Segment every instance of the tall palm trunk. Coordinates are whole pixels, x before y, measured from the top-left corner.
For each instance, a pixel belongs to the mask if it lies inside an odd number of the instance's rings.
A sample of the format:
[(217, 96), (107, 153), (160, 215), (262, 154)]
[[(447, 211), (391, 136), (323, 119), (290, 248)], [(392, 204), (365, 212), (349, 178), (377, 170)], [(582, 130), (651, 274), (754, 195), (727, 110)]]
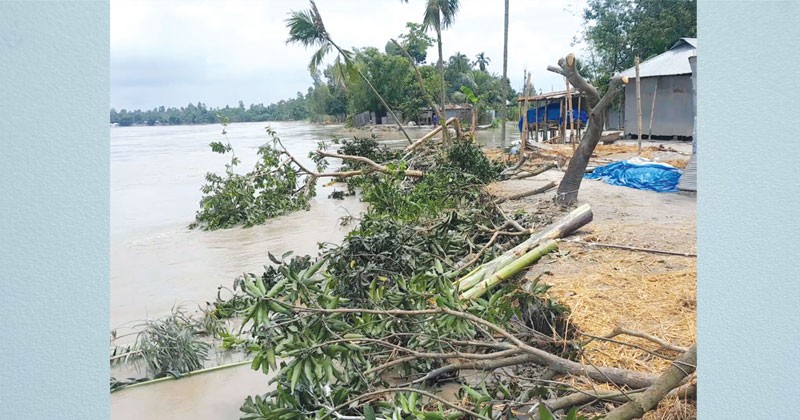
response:
[[(413, 144), (413, 142), (408, 134), (405, 130), (400, 120), (399, 119), (385, 101), (384, 99), (371, 83), (368, 79), (353, 63), (353, 67), (357, 73), (368, 86), (371, 90), (376, 96), (379, 100), (382, 105), (386, 108), (388, 112), (392, 117), (406, 138), (409, 144)], [(339, 46), (329, 39), (328, 41), (343, 57), (345, 54)]]
[(508, 51), (508, 38), (509, 16), (509, 0), (505, 0), (504, 27), (504, 41), (503, 64), (503, 73), (502, 77), (503, 89), (502, 87), (503, 95), (502, 105), (501, 126), (501, 147), (505, 148), (506, 137), (507, 113), (507, 104), (508, 90), (507, 73)]
[(418, 68), (414, 59), (405, 48), (394, 39), (389, 40), (407, 57), (412, 68), (414, 70), (417, 81), (425, 100), (437, 116), (439, 120), (445, 120), (444, 115), (439, 107), (426, 88), (424, 82), (423, 78)]
[(356, 69), (357, 72), (362, 79), (366, 82), (368, 86), (378, 98), (381, 104), (385, 107), (396, 123), (405, 136), (409, 144), (413, 144), (413, 142), (408, 134), (405, 130), (401, 122), (382, 97), (371, 83), (367, 78), (360, 70)]
[[(445, 96), (445, 82), (444, 78), (443, 57), (442, 46), (441, 29), (436, 30), (437, 35), (437, 39), (439, 60), (439, 66), (441, 89), (441, 99), (440, 108), (446, 119)], [(440, 123), (442, 126), (442, 139), (443, 145), (448, 146), (448, 135), (447, 130), (446, 123), (445, 119), (440, 119)]]

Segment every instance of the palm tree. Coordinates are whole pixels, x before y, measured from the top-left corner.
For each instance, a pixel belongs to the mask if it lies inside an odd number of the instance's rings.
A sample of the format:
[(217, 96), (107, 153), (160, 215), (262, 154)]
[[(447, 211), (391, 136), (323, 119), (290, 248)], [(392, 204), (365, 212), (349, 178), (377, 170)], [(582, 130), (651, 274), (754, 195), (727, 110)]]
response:
[(358, 75), (367, 85), (377, 97), (382, 105), (392, 117), (405, 136), (409, 143), (413, 143), (400, 121), (395, 114), (365, 75), (355, 65), (352, 52), (341, 48), (334, 42), (325, 28), (320, 14), (314, 1), (310, 0), (310, 10), (300, 11), (292, 11), (290, 17), (286, 22), (290, 35), (287, 43), (297, 43), (307, 47), (320, 47), (313, 55), (308, 69), (313, 73), (331, 50), (336, 50), (338, 54), (334, 67), (343, 81), (350, 75)]
[(507, 74), (508, 52), (508, 38), (509, 16), (509, 0), (505, 0), (504, 25), (504, 47), (503, 64), (502, 87), (503, 93), (501, 123), (501, 147), (505, 147), (506, 134), (507, 112), (508, 87)]
[(486, 66), (491, 62), (490, 58), (486, 57), (484, 52), (480, 52), (476, 57), (476, 61), (472, 64), (474, 65), (478, 65), (481, 71), (486, 71)]
[[(454, 22), (454, 18), (459, 9), (460, 5), (458, 0), (428, 0), (423, 19), (423, 29), (428, 31), (431, 27), (435, 30), (437, 37), (438, 55), (439, 59), (438, 63), (440, 75), (440, 80), (442, 88), (441, 95), (441, 110), (445, 109), (445, 90), (442, 44), (441, 31), (450, 27)], [(446, 127), (444, 127), (445, 121), (441, 121), (443, 128), (443, 139), (447, 140), (447, 134)]]

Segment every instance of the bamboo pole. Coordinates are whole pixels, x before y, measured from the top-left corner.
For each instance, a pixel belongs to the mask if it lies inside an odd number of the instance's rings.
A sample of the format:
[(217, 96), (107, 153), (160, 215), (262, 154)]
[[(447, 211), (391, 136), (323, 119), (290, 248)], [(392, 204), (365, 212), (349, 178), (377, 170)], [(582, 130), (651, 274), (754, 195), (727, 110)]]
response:
[[(189, 372), (181, 374), (180, 378), (198, 375), (201, 374), (245, 365), (252, 364), (253, 360), (251, 359), (224, 365), (221, 365)], [(164, 377), (136, 383), (128, 385), (124, 385), (111, 391), (112, 393), (123, 389), (137, 388), (137, 387), (154, 384), (171, 380), (178, 379), (178, 377), (172, 376), (166, 376)]]
[(528, 132), (528, 122), (527, 118), (528, 102), (529, 93), (530, 89), (531, 73), (527, 73), (527, 79), (524, 91), (525, 98), (524, 102), (523, 119), (523, 138), (521, 144), (521, 152), (523, 155), (527, 148)]
[(490, 288), (502, 282), (515, 275), (527, 267), (540, 259), (544, 255), (557, 249), (557, 243), (551, 239), (533, 249), (506, 266), (496, 272), (488, 278), (476, 284), (468, 290), (462, 293), (459, 297), (463, 300), (479, 298)]
[(639, 68), (640, 60), (639, 56), (635, 56), (636, 90), (637, 117), (638, 125), (638, 135), (637, 139), (638, 149), (637, 155), (641, 155), (642, 125), (641, 97), (641, 81)]
[(581, 101), (582, 95), (578, 95), (578, 119), (579, 117), (577, 136), (577, 143), (580, 143), (581, 139), (581, 131), (583, 127), (583, 123), (580, 116), (582, 111), (581, 105)]
[(507, 265), (516, 260), (533, 248), (550, 239), (559, 239), (564, 237), (590, 222), (593, 218), (593, 214), (589, 205), (585, 204), (574, 210), (557, 222), (547, 227), (547, 228), (494, 259), (477, 267), (471, 272), (457, 280), (455, 283), (458, 288), (463, 291), (467, 290), (476, 284), (500, 270)]
[(522, 100), (518, 102), (519, 113), (522, 120), (522, 129), (520, 135), (520, 153), (524, 155), (524, 145), (526, 129), (527, 119), (527, 114), (526, 110), (527, 106), (527, 93), (526, 95), (527, 86), (525, 81), (527, 77), (527, 71), (525, 68), (523, 79), (522, 96)]
[(572, 98), (570, 86), (569, 81), (565, 78), (566, 89), (567, 101), (567, 113), (569, 120), (569, 127), (570, 133), (569, 137), (572, 148), (574, 153), (576, 148), (574, 136), (574, 120), (572, 102)]
[(650, 114), (649, 130), (648, 135), (648, 139), (652, 141), (652, 131), (654, 119), (654, 110), (656, 102), (656, 97), (658, 89), (658, 82), (659, 78), (657, 76), (655, 79), (655, 87), (653, 91), (653, 95)]
[(549, 100), (545, 100), (544, 115), (544, 126), (543, 137), (543, 141), (548, 140), (549, 140), (550, 136), (549, 135), (549, 125), (548, 114)]
[(539, 139), (539, 117), (538, 113), (539, 107), (539, 102), (541, 102), (537, 99), (535, 106), (536, 111), (535, 114), (536, 118), (535, 123), (535, 137), (534, 141), (538, 143)]

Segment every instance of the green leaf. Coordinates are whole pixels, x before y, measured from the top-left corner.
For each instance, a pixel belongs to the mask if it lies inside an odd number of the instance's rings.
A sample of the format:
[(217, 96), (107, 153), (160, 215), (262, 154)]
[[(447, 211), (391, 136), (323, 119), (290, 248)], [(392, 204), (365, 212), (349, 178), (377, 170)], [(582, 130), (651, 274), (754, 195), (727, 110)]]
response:
[(376, 416), (374, 411), (370, 404), (366, 404), (364, 407), (364, 418), (367, 420), (376, 420)]
[(539, 404), (538, 408), (540, 420), (553, 420), (554, 418), (552, 414), (548, 408), (543, 404)]

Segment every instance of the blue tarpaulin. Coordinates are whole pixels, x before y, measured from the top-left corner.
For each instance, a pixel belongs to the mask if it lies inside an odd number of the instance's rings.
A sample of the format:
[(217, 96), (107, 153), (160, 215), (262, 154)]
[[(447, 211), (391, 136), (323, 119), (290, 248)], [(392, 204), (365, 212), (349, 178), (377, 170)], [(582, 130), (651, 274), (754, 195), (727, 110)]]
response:
[[(546, 120), (551, 122), (558, 121), (559, 124), (564, 123), (561, 114), (561, 105), (558, 103), (551, 103), (546, 108)], [(527, 110), (527, 116), (529, 124), (533, 124), (537, 122), (537, 114), (538, 116), (538, 121), (541, 125), (545, 120), (545, 106)], [(577, 109), (573, 109), (573, 117), (576, 122), (579, 118), (583, 125), (585, 126), (588, 120), (588, 115), (585, 111), (581, 111), (579, 114)], [(518, 128), (521, 133), (522, 130), (523, 118), (519, 119)]]
[(650, 190), (660, 192), (672, 192), (677, 191), (677, 185), (682, 173), (678, 168), (666, 164), (653, 162), (642, 158), (635, 158), (625, 161), (616, 162), (597, 168), (591, 173), (583, 176), (588, 179), (601, 179), (612, 185), (624, 186), (644, 190)]

